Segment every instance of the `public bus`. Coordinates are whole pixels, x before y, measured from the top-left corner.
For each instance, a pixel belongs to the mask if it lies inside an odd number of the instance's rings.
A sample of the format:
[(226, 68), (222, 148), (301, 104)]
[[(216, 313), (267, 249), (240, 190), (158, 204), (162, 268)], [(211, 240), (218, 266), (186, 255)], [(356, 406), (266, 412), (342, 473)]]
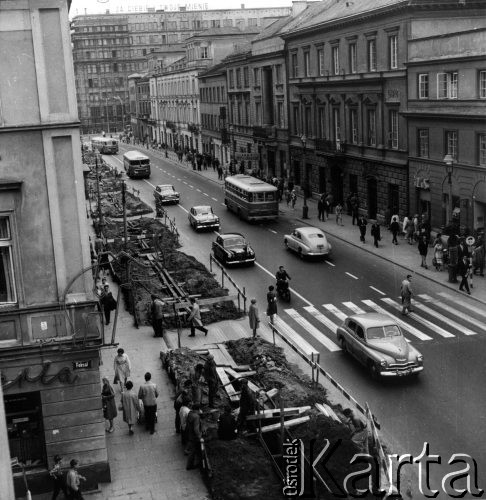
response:
[(242, 219), (250, 221), (275, 220), (278, 216), (278, 191), (276, 187), (252, 176), (240, 174), (232, 176), (226, 177), (224, 189), (225, 191), (225, 203), (228, 209), (236, 213)]
[(93, 137), (91, 140), (92, 148), (98, 150), (102, 154), (117, 154), (119, 150), (119, 142), (117, 139), (110, 137)]
[(149, 178), (151, 173), (150, 158), (138, 151), (134, 150), (126, 152), (123, 156), (123, 160), (124, 168), (126, 172), (128, 177), (133, 178), (137, 177), (142, 178)]

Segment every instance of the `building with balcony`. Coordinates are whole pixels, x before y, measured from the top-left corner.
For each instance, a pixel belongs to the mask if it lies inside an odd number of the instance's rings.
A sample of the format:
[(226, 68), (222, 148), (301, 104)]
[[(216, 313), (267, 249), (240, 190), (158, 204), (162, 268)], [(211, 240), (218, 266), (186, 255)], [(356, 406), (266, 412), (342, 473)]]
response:
[(408, 44), (408, 106), (405, 114), (408, 119), (409, 161), (410, 174), (409, 179), (410, 207), (413, 212), (430, 216), (432, 227), (439, 228), (452, 224), (472, 230), (484, 231), (486, 218), (486, 22), (480, 12), (474, 9), (468, 10), (467, 14), (442, 24), (426, 18), (416, 22)]
[(80, 120), (83, 132), (107, 130), (120, 131), (123, 125), (123, 120), (129, 120), (123, 110), (128, 108), (128, 76), (136, 72), (143, 73), (148, 70), (146, 57), (152, 53), (169, 51), (172, 46), (183, 42), (192, 36), (202, 31), (214, 28), (234, 28), (240, 30), (256, 28), (261, 29), (280, 17), (289, 15), (289, 7), (281, 7), (246, 9), (201, 10), (188, 11), (184, 6), (177, 11), (169, 11), (150, 9), (146, 12), (121, 12), (91, 15), (76, 15), (71, 22), (73, 53)]
[(110, 479), (110, 469), (107, 456), (104, 421), (100, 396), (99, 350), (104, 343), (103, 325), (94, 295), (84, 193), (79, 127), (68, 19), (69, 2), (62, 0), (47, 0), (40, 3), (0, 2), (0, 17), (3, 21), (0, 33), (0, 46), (8, 47), (0, 61), (1, 77), (0, 143), (0, 366), (10, 452), (12, 459), (16, 496), (25, 496), (25, 486), (20, 463), (24, 464), (30, 491), (36, 493), (50, 491), (51, 481), (48, 475), (55, 454), (79, 459), (88, 487)]

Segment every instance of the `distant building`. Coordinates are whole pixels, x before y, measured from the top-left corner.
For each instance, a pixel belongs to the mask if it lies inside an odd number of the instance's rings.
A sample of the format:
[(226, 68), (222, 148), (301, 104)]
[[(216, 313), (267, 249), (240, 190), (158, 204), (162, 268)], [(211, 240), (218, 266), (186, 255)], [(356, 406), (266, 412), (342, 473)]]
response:
[(75, 16), (71, 22), (73, 53), (79, 113), (83, 133), (104, 130), (112, 132), (122, 130), (123, 122), (129, 120), (126, 111), (128, 107), (128, 75), (135, 73), (143, 73), (149, 70), (146, 57), (152, 53), (170, 53), (172, 45), (180, 43), (202, 31), (213, 28), (234, 28), (240, 30), (265, 27), (280, 17), (288, 15), (291, 9), (287, 7), (216, 10), (200, 10), (190, 11), (182, 8), (178, 11), (163, 11), (137, 12)]
[[(40, 3), (0, 2), (0, 46), (5, 48), (0, 59), (0, 94), (2, 103), (0, 110), (0, 364), (8, 435), (16, 497), (25, 497), (24, 477), (19, 462), (24, 464), (30, 491), (34, 494), (50, 492), (51, 482), (48, 473), (56, 454), (62, 455), (67, 463), (72, 457), (79, 460), (81, 473), (88, 478), (87, 487), (110, 480), (100, 389), (100, 349), (104, 342), (103, 326), (94, 293), (84, 193), (83, 169), (68, 19), (69, 0), (46, 0)], [(2, 483), (0, 497), (11, 500)]]

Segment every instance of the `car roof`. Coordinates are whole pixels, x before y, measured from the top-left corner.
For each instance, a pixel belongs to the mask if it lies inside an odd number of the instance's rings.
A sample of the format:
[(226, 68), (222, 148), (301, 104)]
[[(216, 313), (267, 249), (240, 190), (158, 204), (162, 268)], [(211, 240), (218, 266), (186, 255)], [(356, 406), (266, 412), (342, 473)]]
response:
[(174, 186), (173, 185), (169, 185), (166, 184), (162, 185), (157, 185), (157, 187), (162, 189), (165, 188), (170, 188), (174, 189)]
[(295, 228), (295, 231), (298, 231), (305, 235), (310, 234), (317, 232), (325, 234), (320, 228), (319, 228), (307, 226), (303, 227)]
[(194, 206), (191, 208), (197, 211), (200, 210), (205, 210), (212, 211), (212, 207), (207, 205), (203, 205), (199, 206)]
[(388, 325), (396, 325), (397, 321), (387, 315), (379, 313), (363, 313), (361, 314), (356, 314), (348, 317), (347, 319), (351, 319), (355, 321), (361, 325), (366, 329), (372, 327), (376, 327)]
[(245, 238), (242, 234), (234, 232), (235, 233), (225, 233), (218, 235), (223, 239), (227, 239), (235, 237), (238, 237)]

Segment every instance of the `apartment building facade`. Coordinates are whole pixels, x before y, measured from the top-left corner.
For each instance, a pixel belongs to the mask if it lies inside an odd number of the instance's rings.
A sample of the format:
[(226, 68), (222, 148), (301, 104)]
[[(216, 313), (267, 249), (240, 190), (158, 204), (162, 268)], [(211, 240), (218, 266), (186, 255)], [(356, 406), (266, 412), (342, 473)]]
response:
[(103, 327), (94, 294), (86, 213), (78, 115), (68, 19), (69, 2), (62, 0), (46, 0), (42, 2), (0, 2), (0, 17), (3, 21), (0, 33), (0, 46), (8, 47), (0, 61), (0, 95), (2, 99), (0, 114), (0, 346), (0, 365), (8, 438), (16, 497), (26, 496), (22, 465), (32, 494), (50, 492), (51, 482), (48, 472), (56, 454), (79, 460), (81, 473), (86, 476), (88, 488), (110, 479), (110, 469), (107, 456), (104, 421), (100, 396), (99, 351), (104, 342)]
[(153, 9), (146, 12), (87, 15), (75, 16), (71, 22), (73, 53), (79, 113), (83, 132), (104, 130), (119, 131), (123, 128), (124, 120), (128, 120), (128, 76), (136, 72), (143, 73), (148, 70), (147, 63), (147, 56), (157, 51), (170, 51), (170, 47), (183, 42), (201, 31), (213, 28), (234, 28), (241, 30), (256, 28), (261, 29), (280, 17), (289, 15), (290, 7), (275, 7), (273, 8), (202, 10), (189, 11), (182, 7), (177, 11), (161, 11)]

